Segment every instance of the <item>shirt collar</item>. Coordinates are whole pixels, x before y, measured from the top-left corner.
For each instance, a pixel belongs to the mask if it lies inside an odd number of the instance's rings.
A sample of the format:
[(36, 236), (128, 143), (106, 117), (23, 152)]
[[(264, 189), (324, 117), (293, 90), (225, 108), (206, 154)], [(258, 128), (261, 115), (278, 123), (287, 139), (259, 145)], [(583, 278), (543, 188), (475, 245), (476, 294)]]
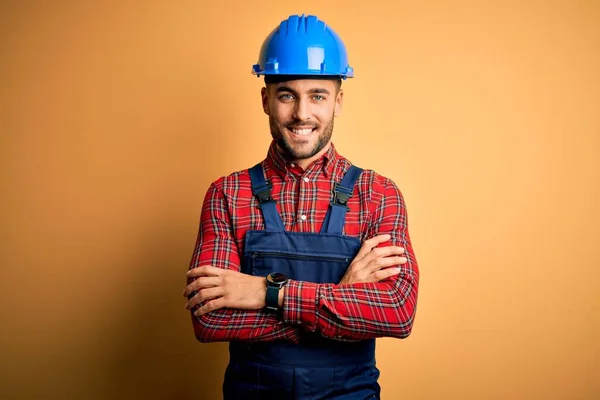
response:
[[(269, 165), (284, 179), (294, 174), (290, 170), (292, 161), (287, 159), (277, 148), (276, 142), (272, 141), (268, 151), (266, 160)], [(313, 162), (307, 169), (307, 171), (322, 171), (325, 177), (329, 177), (333, 170), (336, 163), (340, 157), (335, 148), (334, 144), (332, 142), (329, 149), (318, 159)]]

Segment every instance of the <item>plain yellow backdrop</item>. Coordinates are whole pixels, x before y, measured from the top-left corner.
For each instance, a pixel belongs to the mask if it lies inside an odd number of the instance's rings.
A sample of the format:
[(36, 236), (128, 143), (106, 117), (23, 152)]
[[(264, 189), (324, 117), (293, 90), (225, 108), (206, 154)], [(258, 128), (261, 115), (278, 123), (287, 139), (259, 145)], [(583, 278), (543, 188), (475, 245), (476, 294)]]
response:
[(421, 272), (420, 296), (413, 334), (406, 340), (380, 339), (377, 353), (384, 399), (600, 399), (600, 268), (598, 199), (600, 194), (600, 4), (595, 1), (241, 1), (2, 1), (0, 9), (0, 136), (2, 183), (1, 291), (2, 297), (0, 397), (4, 399), (219, 399), (227, 345), (196, 343), (181, 294), (196, 235), (201, 204), (209, 183), (222, 175), (251, 166), (265, 156), (270, 137), (260, 102), (261, 81), (250, 74), (262, 41), (271, 29), (290, 14), (313, 13), (327, 21), (345, 40), (357, 78), (344, 82), (345, 106), (333, 132), (337, 150), (355, 163), (390, 177), (400, 186), (408, 206), (409, 226)]

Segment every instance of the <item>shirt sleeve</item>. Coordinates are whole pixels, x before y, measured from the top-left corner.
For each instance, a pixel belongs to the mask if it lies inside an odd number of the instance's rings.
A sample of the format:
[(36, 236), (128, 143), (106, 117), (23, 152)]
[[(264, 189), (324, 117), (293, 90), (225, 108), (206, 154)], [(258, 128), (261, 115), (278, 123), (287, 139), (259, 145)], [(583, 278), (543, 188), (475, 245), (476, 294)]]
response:
[[(274, 315), (261, 310), (218, 309), (197, 318), (192, 312), (193, 327), (197, 339), (202, 342), (241, 340), (266, 341), (280, 339), (290, 340), (296, 342), (298, 338), (297, 327), (285, 324)], [(234, 236), (232, 231), (230, 218), (223, 191), (219, 189), (219, 180), (211, 185), (207, 192), (202, 208), (200, 226), (195, 248), (190, 265), (190, 269), (204, 265), (209, 265), (240, 272), (240, 257)], [(188, 284), (193, 281), (188, 278)]]
[(391, 244), (404, 247), (407, 263), (399, 266), (400, 273), (392, 277), (376, 283), (360, 283), (348, 285), (321, 284), (299, 281), (290, 281), (286, 286), (283, 309), (283, 318), (286, 322), (299, 325), (305, 330), (317, 332), (326, 337), (339, 340), (361, 340), (385, 336), (390, 337), (404, 338), (410, 335), (416, 310), (419, 274), (418, 268), (408, 230), (406, 207), (402, 195), (397, 187), (391, 180), (387, 180), (381, 201), (372, 215), (367, 238), (386, 233), (392, 235)]

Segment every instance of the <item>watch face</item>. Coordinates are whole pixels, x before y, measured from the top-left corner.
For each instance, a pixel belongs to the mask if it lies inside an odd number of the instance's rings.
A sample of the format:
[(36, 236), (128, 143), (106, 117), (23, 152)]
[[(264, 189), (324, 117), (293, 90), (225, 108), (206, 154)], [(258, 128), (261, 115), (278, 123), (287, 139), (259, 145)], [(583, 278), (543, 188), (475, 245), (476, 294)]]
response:
[(286, 275), (279, 273), (270, 273), (267, 278), (272, 282), (278, 284), (283, 283), (288, 279)]

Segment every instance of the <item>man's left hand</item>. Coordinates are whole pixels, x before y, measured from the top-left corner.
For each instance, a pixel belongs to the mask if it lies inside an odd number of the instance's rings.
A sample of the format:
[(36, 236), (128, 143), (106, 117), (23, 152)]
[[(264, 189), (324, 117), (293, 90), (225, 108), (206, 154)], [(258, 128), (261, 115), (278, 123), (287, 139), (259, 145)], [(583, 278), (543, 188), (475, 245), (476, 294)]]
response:
[(193, 293), (198, 292), (186, 303), (186, 309), (191, 309), (200, 304), (206, 302), (193, 313), (198, 317), (212, 311), (223, 308), (248, 309), (261, 309), (265, 307), (266, 291), (266, 281), (264, 277), (255, 276), (211, 266), (201, 266), (192, 269), (186, 274), (190, 278), (198, 278), (187, 286), (183, 293), (186, 297)]

